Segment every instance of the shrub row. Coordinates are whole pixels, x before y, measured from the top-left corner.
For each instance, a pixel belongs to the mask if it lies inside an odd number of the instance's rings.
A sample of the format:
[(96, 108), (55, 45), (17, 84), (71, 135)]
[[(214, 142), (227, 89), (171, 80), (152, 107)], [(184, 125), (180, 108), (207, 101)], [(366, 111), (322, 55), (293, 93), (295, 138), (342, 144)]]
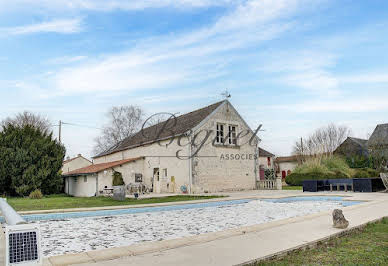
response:
[(333, 156), (326, 158), (318, 159), (314, 159), (307, 161), (303, 164), (297, 167), (292, 174), (288, 175), (285, 180), (287, 184), (292, 185), (298, 186), (302, 185), (303, 180), (312, 180), (333, 179), (362, 178), (379, 177), (379, 172), (371, 168), (367, 168), (351, 169), (344, 159), (340, 157)]
[(377, 171), (373, 169), (367, 168), (365, 169), (357, 169), (351, 177), (349, 177), (340, 172), (328, 173), (317, 172), (301, 173), (293, 173), (287, 176), (285, 180), (288, 185), (298, 186), (302, 186), (303, 180), (312, 180), (335, 179), (358, 178), (365, 178), (378, 177), (379, 175), (378, 171)]

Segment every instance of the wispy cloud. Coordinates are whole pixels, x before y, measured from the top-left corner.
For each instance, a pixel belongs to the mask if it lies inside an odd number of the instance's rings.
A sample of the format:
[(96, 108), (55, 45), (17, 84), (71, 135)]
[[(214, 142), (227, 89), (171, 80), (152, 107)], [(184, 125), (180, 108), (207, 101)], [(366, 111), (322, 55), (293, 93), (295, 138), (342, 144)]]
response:
[(99, 91), (126, 91), (179, 86), (186, 84), (193, 84), (227, 75), (229, 67), (233, 62), (233, 53), (244, 49), (248, 49), (276, 37), (295, 26), (292, 15), (299, 11), (304, 10), (304, 1), (293, 0), (289, 1), (250, 0), (242, 3), (232, 10), (220, 17), (212, 25), (187, 33), (176, 35), (157, 36), (146, 40), (138, 40), (136, 47), (125, 52), (97, 57), (76, 66), (64, 68), (57, 73), (51, 81), (50, 88), (57, 88), (57, 93), (62, 94), (87, 93)]
[(20, 26), (3, 28), (0, 28), (0, 35), (22, 35), (38, 33), (55, 33), (68, 34), (80, 32), (82, 30), (81, 19), (77, 18), (73, 19), (60, 19), (32, 24)]
[(367, 73), (355, 73), (348, 75), (344, 75), (340, 77), (339, 78), (340, 81), (344, 83), (362, 84), (369, 83), (388, 83), (388, 76), (387, 71), (376, 70), (374, 71), (370, 71)]
[(48, 64), (59, 65), (63, 65), (70, 64), (82, 61), (86, 59), (87, 57), (88, 56), (83, 56), (80, 55), (76, 56), (65, 56), (54, 58), (51, 59), (46, 62)]
[(73, 10), (90, 10), (101, 11), (124, 10), (141, 10), (151, 8), (201, 8), (215, 6), (233, 5), (242, 1), (243, 0), (199, 0), (15, 0), (10, 3), (5, 0), (0, 0), (0, 8), (3, 4), (5, 8), (19, 9), (28, 6), (38, 6), (45, 9), (53, 9), (62, 10), (66, 9)]
[(324, 95), (329, 95), (331, 96), (340, 94), (338, 87), (339, 82), (336, 76), (331, 72), (331, 68), (335, 66), (338, 61), (338, 57), (335, 53), (322, 50), (291, 50), (280, 52), (272, 53), (269, 55), (263, 56), (262, 60), (265, 62), (264, 66), (258, 68), (258, 71), (264, 72), (266, 74), (273, 74), (275, 80), (285, 85), (300, 89), (303, 89), (309, 92)]
[(382, 95), (379, 97), (369, 97), (345, 98), (338, 98), (333, 100), (327, 101), (308, 101), (292, 104), (267, 106), (267, 108), (281, 110), (287, 110), (288, 112), (305, 113), (365, 113), (369, 112), (380, 111), (379, 112), (388, 110), (388, 107), (386, 99), (388, 95)]

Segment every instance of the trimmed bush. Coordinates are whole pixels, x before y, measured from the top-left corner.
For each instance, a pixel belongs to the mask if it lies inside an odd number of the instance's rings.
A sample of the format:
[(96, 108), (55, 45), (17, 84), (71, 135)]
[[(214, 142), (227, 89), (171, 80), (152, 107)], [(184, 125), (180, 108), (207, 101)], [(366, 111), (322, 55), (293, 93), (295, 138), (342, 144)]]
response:
[(38, 189), (37, 189), (33, 191), (29, 194), (29, 198), (32, 199), (42, 199), (43, 197), (43, 196), (42, 192)]
[(380, 173), (377, 170), (369, 168), (362, 168), (358, 169), (355, 169), (355, 174), (354, 172), (353, 178), (368, 178), (379, 177)]
[(285, 180), (288, 185), (295, 186), (302, 186), (304, 180), (316, 180), (329, 179), (334, 177), (326, 174), (318, 172), (311, 172), (309, 173), (291, 173), (290, 175), (286, 176), (286, 179)]
[(113, 176), (113, 178), (112, 185), (115, 186), (121, 186), (125, 184), (123, 178), (122, 179), (122, 174), (119, 172), (117, 172), (115, 171), (112, 176)]
[(301, 186), (304, 180), (311, 180), (334, 179), (341, 179), (352, 178), (355, 172), (355, 171), (348, 166), (345, 160), (339, 157), (333, 156), (332, 157), (322, 158), (323, 159), (315, 158), (311, 159), (307, 161), (303, 164), (297, 167), (292, 174), (288, 175), (285, 180), (287, 184), (295, 186)]

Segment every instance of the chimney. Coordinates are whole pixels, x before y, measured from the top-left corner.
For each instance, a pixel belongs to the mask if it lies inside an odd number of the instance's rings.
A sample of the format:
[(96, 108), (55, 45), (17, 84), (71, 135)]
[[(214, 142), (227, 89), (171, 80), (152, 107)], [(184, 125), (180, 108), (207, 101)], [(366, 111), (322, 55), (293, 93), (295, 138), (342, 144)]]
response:
[(81, 157), (83, 155), (79, 154), (78, 153), (78, 157)]

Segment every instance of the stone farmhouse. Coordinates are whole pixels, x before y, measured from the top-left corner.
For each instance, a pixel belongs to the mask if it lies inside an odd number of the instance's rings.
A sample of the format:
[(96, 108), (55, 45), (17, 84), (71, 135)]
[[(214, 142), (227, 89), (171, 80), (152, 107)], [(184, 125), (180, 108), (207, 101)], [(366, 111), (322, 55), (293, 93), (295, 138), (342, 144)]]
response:
[[(143, 184), (155, 193), (196, 193), (256, 189), (256, 180), (259, 180), (258, 145), (260, 140), (257, 136), (258, 129), (252, 130), (228, 100), (224, 100), (194, 111), (178, 116), (152, 126), (145, 128), (106, 151), (94, 157), (94, 164), (64, 174), (66, 186), (66, 193), (77, 196), (92, 196), (97, 195), (112, 187), (112, 174), (116, 171), (121, 173), (126, 186), (136, 184)], [(270, 153), (267, 157), (272, 157), (270, 164), (273, 164), (273, 157)]]
[(372, 156), (376, 158), (379, 158), (388, 163), (388, 124), (380, 124), (376, 126), (376, 127), (369, 139), (370, 140), (361, 139), (357, 138), (349, 137), (334, 151), (334, 154), (345, 156), (349, 158), (356, 156)]
[(344, 157), (361, 156), (368, 156), (368, 140), (351, 137), (348, 137), (334, 152), (334, 154), (339, 155), (346, 156)]

